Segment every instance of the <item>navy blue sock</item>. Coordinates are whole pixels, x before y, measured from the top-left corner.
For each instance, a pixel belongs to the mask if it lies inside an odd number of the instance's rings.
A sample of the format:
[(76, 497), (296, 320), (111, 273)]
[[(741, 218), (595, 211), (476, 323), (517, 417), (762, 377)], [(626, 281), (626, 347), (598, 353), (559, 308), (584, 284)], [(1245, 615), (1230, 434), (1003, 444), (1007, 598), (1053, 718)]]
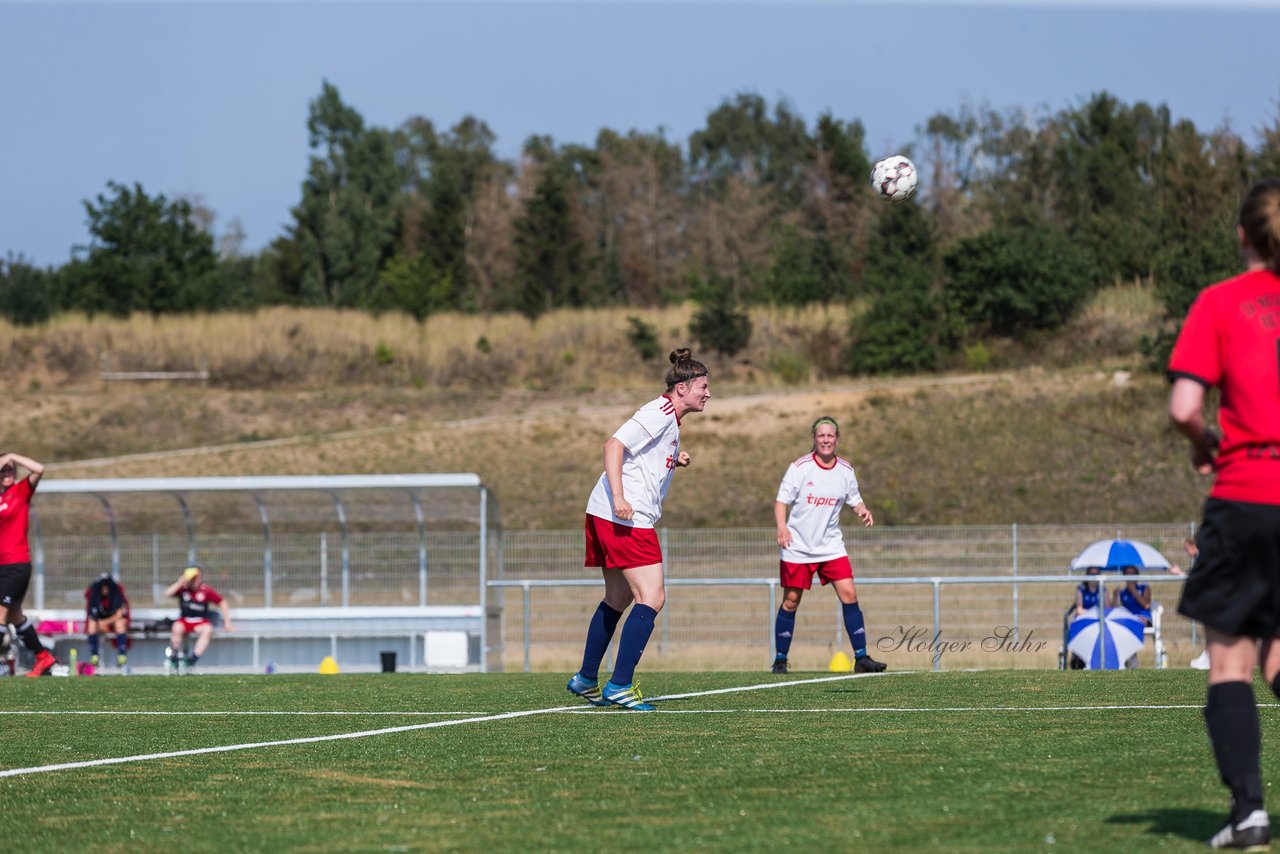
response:
[(793, 638), (797, 612), (788, 610), (784, 607), (780, 607), (776, 617), (775, 626), (776, 659), (783, 659), (787, 658)]
[(116, 646), (118, 654), (126, 654), (128, 647), (128, 638), (126, 634), (121, 633), (116, 636)]
[(597, 680), (600, 664), (611, 640), (622, 612), (613, 609), (602, 600), (593, 616), (588, 629), (582, 665), (579, 671), (580, 675), (589, 680)]
[(652, 632), (657, 611), (649, 606), (637, 604), (633, 607), (623, 628), (615, 667), (610, 679), (613, 684), (623, 686), (631, 684), (634, 677), (634, 670), (644, 652), (648, 640)]
[(99, 654), (100, 638), (99, 633), (93, 633), (88, 636), (89, 651), (93, 657)]
[(1249, 682), (1226, 682), (1209, 686), (1204, 716), (1221, 779), (1231, 791), (1233, 800), (1233, 821), (1241, 821), (1254, 810), (1263, 808), (1263, 796), (1260, 769), (1261, 738), (1258, 712), (1252, 686)]
[(855, 654), (855, 659), (866, 656), (866, 636), (864, 618), (859, 605), (856, 601), (848, 604), (842, 603), (844, 625)]
[(24, 619), (23, 623), (16, 627), (16, 633), (28, 650), (38, 653), (45, 651), (44, 646), (40, 643), (38, 635), (30, 619)]

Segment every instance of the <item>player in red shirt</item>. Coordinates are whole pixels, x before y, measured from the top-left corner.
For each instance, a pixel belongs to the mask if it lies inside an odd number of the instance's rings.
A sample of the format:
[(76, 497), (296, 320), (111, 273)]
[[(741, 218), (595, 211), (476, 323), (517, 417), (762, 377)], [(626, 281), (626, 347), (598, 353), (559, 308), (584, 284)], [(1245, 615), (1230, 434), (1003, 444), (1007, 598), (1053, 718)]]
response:
[[(1210, 848), (1262, 848), (1270, 842), (1269, 818), (1264, 806), (1260, 766), (1261, 735), (1253, 682), (1254, 667), (1259, 665), (1269, 686), (1280, 697), (1280, 477), (1280, 178), (1255, 183), (1242, 202), (1237, 232), (1247, 271), (1203, 290), (1192, 305), (1170, 359), (1170, 415), (1175, 427), (1191, 441), (1191, 465), (1202, 474), (1217, 473), (1196, 538), (1198, 557), (1187, 578), (1178, 612), (1206, 624), (1209, 656), (1208, 692), (1204, 715), (1220, 776), (1232, 793), (1232, 806), (1227, 825), (1207, 842)], [(1203, 422), (1206, 389), (1217, 386), (1221, 392), (1219, 415), (1221, 437)]]
[[(166, 660), (166, 675), (176, 670), (183, 673), (189, 672), (208, 648), (212, 638), (213, 626), (209, 616), (211, 607), (216, 607), (222, 614), (225, 631), (234, 631), (230, 613), (223, 599), (215, 589), (203, 582), (201, 569), (197, 566), (188, 566), (178, 580), (166, 589), (164, 596), (179, 598), (180, 617), (172, 626), (170, 643), (165, 652)], [(196, 640), (191, 655), (183, 657), (184, 640), (189, 633), (195, 634)]]
[[(36, 655), (35, 663), (28, 676), (46, 675), (57, 661), (43, 646), (32, 623), (23, 613), (22, 604), (29, 587), (32, 571), (28, 534), (30, 504), (45, 467), (35, 460), (13, 453), (0, 454), (0, 625), (12, 624), (25, 646)], [(17, 478), (18, 465), (25, 468), (29, 473), (22, 479)]]

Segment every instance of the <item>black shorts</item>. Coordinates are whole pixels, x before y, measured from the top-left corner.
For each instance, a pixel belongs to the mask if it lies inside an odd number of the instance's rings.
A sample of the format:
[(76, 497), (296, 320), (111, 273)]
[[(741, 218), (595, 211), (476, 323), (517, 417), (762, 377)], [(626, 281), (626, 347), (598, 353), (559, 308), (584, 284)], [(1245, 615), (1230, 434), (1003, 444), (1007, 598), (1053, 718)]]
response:
[(1206, 501), (1203, 523), (1195, 536), (1199, 554), (1187, 579), (1178, 609), (1179, 613), (1229, 635), (1268, 638), (1280, 636), (1280, 506), (1210, 498)]
[(29, 587), (32, 571), (32, 563), (27, 562), (0, 565), (0, 606), (10, 609), (20, 608), (22, 604)]

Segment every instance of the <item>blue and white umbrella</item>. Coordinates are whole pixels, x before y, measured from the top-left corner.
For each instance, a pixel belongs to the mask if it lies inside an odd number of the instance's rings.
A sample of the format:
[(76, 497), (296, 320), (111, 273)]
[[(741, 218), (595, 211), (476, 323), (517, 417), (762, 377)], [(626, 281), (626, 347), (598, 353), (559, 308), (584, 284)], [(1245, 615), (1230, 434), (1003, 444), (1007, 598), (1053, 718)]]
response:
[(1145, 622), (1123, 607), (1108, 608), (1104, 620), (1099, 620), (1098, 611), (1096, 607), (1070, 620), (1068, 627), (1067, 649), (1082, 659), (1086, 665), (1086, 669), (1121, 669), (1125, 661), (1135, 654), (1143, 647)]
[(1171, 563), (1153, 547), (1141, 541), (1121, 539), (1095, 541), (1083, 550), (1071, 563), (1071, 568), (1075, 570), (1099, 567), (1106, 571), (1115, 571), (1127, 566), (1134, 566), (1145, 569), (1168, 569)]

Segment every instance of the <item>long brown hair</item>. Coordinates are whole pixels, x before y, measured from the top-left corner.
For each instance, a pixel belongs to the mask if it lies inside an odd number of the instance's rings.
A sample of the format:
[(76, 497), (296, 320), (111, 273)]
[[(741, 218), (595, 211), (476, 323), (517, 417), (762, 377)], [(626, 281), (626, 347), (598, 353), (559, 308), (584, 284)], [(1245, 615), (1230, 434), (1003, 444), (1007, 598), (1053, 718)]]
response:
[(1280, 274), (1280, 178), (1267, 178), (1257, 182), (1251, 187), (1242, 203), (1239, 216), (1239, 224), (1243, 230), (1247, 241), (1271, 271)]

